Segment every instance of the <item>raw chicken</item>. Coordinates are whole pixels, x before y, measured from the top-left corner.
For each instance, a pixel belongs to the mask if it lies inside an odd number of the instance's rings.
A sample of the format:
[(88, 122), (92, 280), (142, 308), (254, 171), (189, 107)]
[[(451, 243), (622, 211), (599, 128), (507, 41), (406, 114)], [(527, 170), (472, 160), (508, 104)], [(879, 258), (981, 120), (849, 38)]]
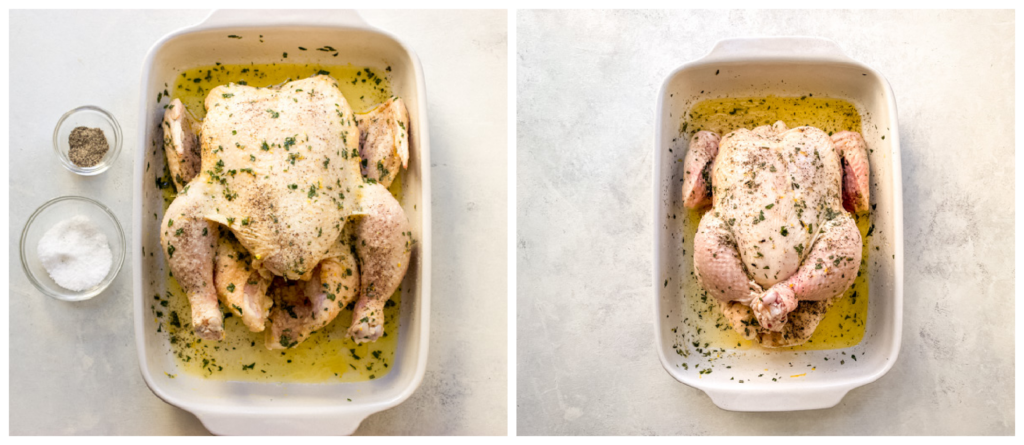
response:
[[(863, 140), (857, 133), (843, 132), (831, 137), (813, 126), (788, 129), (782, 121), (769, 126), (737, 130), (718, 140), (717, 135), (702, 131), (695, 134), (684, 162), (683, 201), (688, 208), (697, 208), (713, 201), (713, 207), (702, 217), (694, 242), (694, 271), (706, 291), (721, 302), (723, 311), (737, 329), (750, 312), (762, 331), (763, 344), (784, 343), (783, 339), (773, 339), (772, 335), (802, 336), (808, 328), (812, 332), (820, 318), (809, 317), (799, 311), (799, 325), (787, 327), (788, 315), (796, 309), (799, 301), (823, 301), (827, 305), (853, 283), (861, 260), (861, 238), (852, 216), (842, 207), (846, 200), (852, 210), (867, 210), (869, 169)], [(822, 313), (828, 308), (820, 305), (812, 309)]]
[[(223, 339), (223, 320), (216, 302), (218, 288), (222, 299), (253, 332), (263, 330), (269, 313), (268, 347), (291, 347), (330, 322), (348, 302), (357, 299), (352, 335), (357, 342), (376, 340), (383, 332), (383, 319), (379, 310), (402, 281), (411, 255), (410, 228), (402, 208), (376, 177), (364, 181), (359, 153), (360, 133), (354, 115), (333, 78), (321, 75), (265, 89), (232, 84), (212, 89), (206, 100), (207, 115), (200, 128), (201, 167), (191, 181), (183, 176), (179, 195), (166, 211), (161, 239), (171, 270), (182, 285), (192, 306), (194, 328), (202, 339)], [(195, 124), (176, 99), (178, 111), (165, 112), (165, 144), (169, 163), (183, 172), (192, 160), (187, 144)], [(403, 166), (407, 158), (407, 118), (400, 100), (388, 102), (384, 116), (364, 123), (368, 132), (397, 135), (389, 152), (382, 152), (381, 163), (400, 155), (404, 146)], [(357, 268), (350, 241), (339, 237), (351, 221), (361, 267)], [(269, 310), (272, 300), (265, 295), (272, 279), (282, 287), (271, 291), (288, 310)], [(220, 241), (218, 226), (229, 229), (233, 238)], [(382, 178), (389, 182), (399, 171), (396, 167)], [(395, 249), (397, 238), (404, 242)]]
[(178, 191), (182, 191), (185, 185), (198, 174), (201, 166), (201, 146), (198, 135), (198, 125), (195, 119), (183, 105), (179, 99), (175, 99), (169, 104), (162, 123), (164, 135), (164, 147), (167, 154), (168, 166), (174, 183)]
[(362, 263), (360, 296), (353, 311), (353, 321), (348, 333), (358, 343), (377, 340), (383, 333), (384, 316), (383, 309), (385, 304), (401, 283), (409, 265), (410, 252), (414, 243), (402, 208), (384, 187), (375, 184), (365, 190), (366, 213), (359, 221), (355, 228), (355, 250)]
[(209, 340), (223, 340), (223, 315), (219, 307), (214, 278), (215, 247), (218, 242), (218, 225), (202, 217), (204, 210), (200, 205), (200, 201), (192, 198), (198, 195), (198, 190), (186, 188), (171, 204), (166, 213), (162, 224), (161, 241), (170, 269), (187, 296), (191, 307), (193, 329), (198, 337)]
[(291, 280), (309, 279), (312, 270), (337, 238), (343, 225), (358, 201), (356, 187), (363, 182), (357, 161), (359, 134), (352, 112), (333, 79), (325, 75), (286, 83), (277, 90), (232, 84), (212, 89), (206, 99), (207, 115), (202, 125), (203, 171), (189, 186), (201, 189), (205, 218), (228, 227), (254, 259), (252, 266)]
[(392, 98), (366, 113), (357, 115), (357, 122), (360, 130), (361, 140), (360, 154), (363, 159), (362, 164), (362, 172), (365, 177), (375, 179), (387, 188), (397, 175), (400, 168), (407, 168), (409, 151), (407, 131), (409, 127), (408, 113), (403, 101), (397, 98)]
[(239, 316), (248, 329), (253, 332), (263, 332), (273, 300), (265, 295), (272, 280), (261, 275), (255, 268), (251, 267), (252, 257), (238, 242), (230, 231), (225, 231), (221, 226), (216, 254), (214, 281), (220, 300), (235, 316)]
[[(359, 283), (360, 279), (356, 258), (351, 246), (353, 237), (350, 226), (346, 226), (339, 239), (314, 271), (309, 282), (296, 282), (302, 287), (294, 287), (279, 293), (282, 306), (276, 307), (271, 315), (271, 329), (264, 343), (268, 349), (284, 349), (304, 341), (311, 333), (324, 327), (334, 319), (340, 311), (359, 296)], [(288, 284), (279, 279), (282, 284)]]
[[(217, 225), (201, 218), (198, 214), (202, 210), (193, 202), (176, 199), (171, 207), (179, 216), (178, 220), (165, 217), (161, 240), (171, 269), (178, 273), (178, 281), (189, 299), (195, 333), (201, 338), (211, 340), (223, 340), (223, 315), (217, 302), (218, 298), (214, 277), (215, 246), (219, 244), (219, 231)], [(173, 182), (180, 196), (188, 193), (187, 185), (199, 172), (201, 165), (201, 147), (197, 133), (198, 127), (194, 119), (178, 99), (173, 99), (169, 105), (163, 119), (164, 147)]]

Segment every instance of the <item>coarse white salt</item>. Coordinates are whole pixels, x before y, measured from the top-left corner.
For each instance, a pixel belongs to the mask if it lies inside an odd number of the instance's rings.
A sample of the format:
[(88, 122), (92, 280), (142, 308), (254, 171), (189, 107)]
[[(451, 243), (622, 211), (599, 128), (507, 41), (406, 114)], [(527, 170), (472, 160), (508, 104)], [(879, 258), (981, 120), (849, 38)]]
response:
[(112, 255), (107, 238), (89, 218), (79, 215), (56, 224), (43, 235), (38, 244), (38, 257), (50, 276), (59, 286), (72, 291), (81, 291), (97, 285), (106, 277), (112, 266)]

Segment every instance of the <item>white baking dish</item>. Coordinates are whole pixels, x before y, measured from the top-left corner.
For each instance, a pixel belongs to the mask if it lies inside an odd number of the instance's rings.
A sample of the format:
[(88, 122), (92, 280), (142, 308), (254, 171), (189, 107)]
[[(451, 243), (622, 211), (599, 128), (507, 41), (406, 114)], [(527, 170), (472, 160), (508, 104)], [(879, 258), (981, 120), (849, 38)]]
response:
[[(430, 215), (429, 142), (423, 72), (416, 56), (393, 36), (369, 26), (353, 11), (215, 11), (198, 25), (173, 32), (156, 43), (147, 55), (142, 72), (139, 132), (135, 163), (133, 234), (132, 242), (136, 341), (142, 374), (151, 390), (164, 401), (195, 414), (211, 432), (219, 434), (351, 434), (368, 415), (395, 406), (410, 396), (420, 384), (426, 367), (428, 338), (430, 291)], [(161, 191), (155, 185), (154, 176), (165, 164), (159, 125), (164, 110), (154, 99), (184, 69), (217, 63), (273, 63), (286, 51), (291, 51), (290, 63), (349, 64), (383, 69), (390, 65), (393, 92), (404, 99), (411, 117), (410, 164), (404, 180), (404, 208), (410, 220), (414, 239), (418, 240), (403, 286), (398, 344), (391, 370), (385, 377), (364, 382), (319, 384), (267, 383), (209, 380), (176, 371), (177, 364), (170, 351), (166, 334), (158, 334), (154, 319), (148, 312), (147, 296), (164, 294), (166, 272), (163, 255), (139, 255), (142, 251), (160, 252), (156, 214), (163, 215)], [(338, 53), (293, 50), (301, 45), (333, 45)], [(228, 39), (227, 35), (242, 35), (244, 39)], [(169, 379), (165, 373), (177, 375)]]
[[(821, 38), (745, 38), (720, 41), (709, 54), (674, 71), (664, 82), (658, 99), (654, 171), (654, 287), (657, 349), (664, 368), (678, 381), (704, 391), (719, 408), (742, 411), (778, 411), (828, 408), (838, 404), (848, 391), (878, 379), (892, 367), (899, 353), (902, 329), (903, 231), (900, 156), (895, 98), (886, 80), (877, 72), (845, 55), (836, 43)], [(714, 363), (696, 353), (685, 359), (673, 349), (679, 334), (671, 329), (687, 329), (681, 319), (684, 294), (677, 286), (664, 284), (692, 280), (692, 251), (683, 254), (682, 223), (671, 217), (686, 218), (688, 214), (681, 204), (680, 177), (689, 139), (680, 135), (680, 118), (695, 103), (708, 98), (764, 96), (770, 94), (781, 96), (813, 95), (846, 99), (856, 105), (862, 117), (863, 134), (873, 152), (869, 154), (871, 169), (871, 200), (876, 206), (871, 216), (876, 229), (869, 241), (869, 301), (865, 336), (858, 345), (842, 350), (814, 351), (773, 351), (757, 348), (713, 354)], [(777, 381), (757, 376), (777, 374)], [(713, 372), (701, 375), (700, 370), (711, 368)]]

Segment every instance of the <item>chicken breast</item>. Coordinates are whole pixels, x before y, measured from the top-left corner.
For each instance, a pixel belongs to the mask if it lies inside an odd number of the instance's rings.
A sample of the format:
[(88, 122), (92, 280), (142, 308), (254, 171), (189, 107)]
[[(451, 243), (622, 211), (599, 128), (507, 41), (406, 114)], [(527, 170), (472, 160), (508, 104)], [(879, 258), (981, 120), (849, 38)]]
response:
[(292, 280), (308, 277), (337, 238), (353, 206), (351, 184), (362, 184), (358, 158), (359, 132), (351, 109), (332, 78), (323, 75), (284, 84), (278, 89), (262, 89), (232, 84), (214, 88), (206, 98), (207, 115), (202, 126), (203, 166), (202, 179), (205, 217), (229, 228), (254, 259), (253, 266)]

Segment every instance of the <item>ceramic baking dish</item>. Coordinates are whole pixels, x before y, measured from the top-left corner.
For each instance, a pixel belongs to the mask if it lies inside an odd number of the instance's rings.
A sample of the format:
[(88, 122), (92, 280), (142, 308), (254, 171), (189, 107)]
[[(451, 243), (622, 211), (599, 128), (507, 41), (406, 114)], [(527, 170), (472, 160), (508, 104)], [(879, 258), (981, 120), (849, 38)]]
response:
[[(161, 171), (165, 163), (159, 126), (164, 111), (154, 98), (185, 69), (217, 63), (270, 63), (278, 61), (283, 51), (291, 51), (290, 63), (349, 64), (382, 69), (390, 65), (393, 94), (405, 99), (411, 118), (410, 164), (404, 180), (404, 207), (417, 243), (403, 286), (398, 345), (391, 370), (384, 378), (356, 383), (299, 384), (207, 380), (183, 372), (179, 373), (165, 334), (159, 334), (145, 297), (164, 294), (166, 272), (163, 255), (133, 255), (135, 330), (141, 371), (149, 387), (160, 399), (195, 414), (211, 432), (219, 434), (351, 434), (368, 415), (395, 406), (410, 396), (421, 382), (427, 361), (430, 291), (430, 214), (429, 143), (423, 73), (416, 55), (394, 37), (365, 23), (355, 11), (215, 11), (200, 24), (168, 34), (153, 46), (145, 60), (142, 73), (138, 146), (135, 162), (133, 234), (132, 251), (160, 252), (157, 214), (163, 215), (161, 191), (155, 185), (153, 171)], [(294, 51), (299, 45), (334, 46), (339, 55), (321, 51)], [(226, 38), (238, 34), (242, 39)]]
[[(780, 411), (827, 408), (838, 404), (849, 390), (876, 381), (892, 367), (900, 350), (902, 326), (903, 239), (900, 152), (895, 99), (887, 81), (873, 69), (846, 56), (835, 42), (818, 38), (745, 38), (720, 41), (708, 55), (680, 67), (667, 77), (658, 95), (654, 174), (654, 290), (656, 343), (662, 365), (676, 380), (705, 392), (719, 408), (742, 411)], [(869, 238), (869, 300), (865, 335), (858, 345), (841, 350), (811, 351), (772, 351), (760, 348), (726, 350), (704, 357), (697, 353), (685, 358), (676, 352), (678, 339), (685, 334), (681, 308), (685, 296), (677, 284), (684, 280), (693, 280), (692, 251), (683, 254), (682, 226), (687, 214), (681, 203), (682, 162), (689, 140), (680, 131), (681, 118), (696, 101), (725, 97), (756, 97), (770, 95), (783, 96), (812, 95), (845, 99), (857, 106), (862, 118), (863, 135), (870, 148), (872, 219), (875, 234)]]

